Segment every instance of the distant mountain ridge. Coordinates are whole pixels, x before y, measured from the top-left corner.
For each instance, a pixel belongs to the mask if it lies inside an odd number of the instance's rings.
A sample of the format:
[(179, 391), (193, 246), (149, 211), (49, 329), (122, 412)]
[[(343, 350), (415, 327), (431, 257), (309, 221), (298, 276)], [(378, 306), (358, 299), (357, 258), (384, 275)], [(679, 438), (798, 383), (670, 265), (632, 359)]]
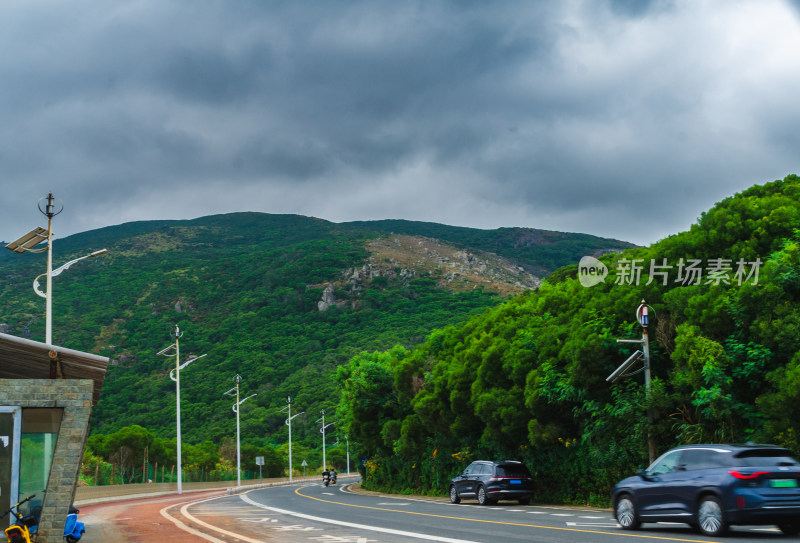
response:
[[(221, 397), (235, 374), (241, 374), (248, 391), (259, 395), (247, 404), (248, 416), (242, 427), (243, 436), (280, 443), (286, 428), (277, 411), (289, 394), (310, 413), (337, 405), (338, 393), (332, 374), (356, 353), (419, 344), (433, 329), (457, 324), (513, 295), (536, 286), (543, 276), (586, 255), (620, 251), (634, 245), (593, 236), (519, 228), (485, 230), (400, 220), (335, 223), (312, 217), (247, 212), (203, 217), (197, 219), (132, 222), (77, 234), (55, 241), (54, 266), (103, 247), (109, 254), (82, 262), (54, 280), (54, 343), (108, 356), (113, 359), (93, 421), (95, 430), (105, 433), (136, 423), (162, 436), (174, 435), (174, 386), (167, 376), (170, 360), (154, 355), (172, 341), (168, 333), (178, 324), (184, 332), (181, 353), (209, 355), (188, 369), (182, 395), (186, 417), (182, 428), (187, 440), (217, 439), (230, 432), (229, 399)], [(6, 332), (42, 341), (44, 334), (44, 304), (30, 289), (32, 278), (44, 271), (44, 255), (17, 255), (5, 250), (0, 258), (0, 324)], [(297, 438), (314, 444), (319, 432), (298, 428)]]

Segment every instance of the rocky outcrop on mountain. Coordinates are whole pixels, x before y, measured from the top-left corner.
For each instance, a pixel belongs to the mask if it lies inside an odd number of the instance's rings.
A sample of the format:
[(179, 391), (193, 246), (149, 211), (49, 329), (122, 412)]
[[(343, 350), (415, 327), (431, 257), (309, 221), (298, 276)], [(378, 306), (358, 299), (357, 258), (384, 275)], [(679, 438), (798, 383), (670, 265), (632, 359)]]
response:
[[(492, 253), (464, 250), (436, 239), (419, 236), (393, 235), (370, 240), (367, 246), (371, 257), (360, 267), (346, 270), (337, 285), (350, 293), (350, 303), (356, 305), (358, 294), (367, 288), (381, 288), (391, 281), (406, 287), (410, 280), (419, 277), (430, 277), (435, 279), (439, 287), (457, 291), (466, 291), (479, 288), (510, 296), (538, 287), (541, 283), (540, 278), (530, 273), (516, 263)], [(327, 285), (317, 305), (320, 311), (326, 311), (332, 304), (343, 305), (348, 301), (336, 300), (333, 285)]]
[(322, 299), (318, 302), (317, 306), (319, 311), (326, 311), (330, 306), (335, 304), (336, 300), (334, 294), (334, 289), (333, 285), (327, 285), (324, 290), (322, 295)]
[(372, 253), (369, 261), (372, 266), (381, 269), (387, 268), (405, 276), (426, 275), (436, 278), (440, 287), (460, 291), (482, 288), (503, 294), (514, 295), (541, 285), (541, 279), (510, 260), (488, 252), (464, 250), (436, 239), (419, 236), (394, 235), (376, 239), (370, 242), (368, 247)]

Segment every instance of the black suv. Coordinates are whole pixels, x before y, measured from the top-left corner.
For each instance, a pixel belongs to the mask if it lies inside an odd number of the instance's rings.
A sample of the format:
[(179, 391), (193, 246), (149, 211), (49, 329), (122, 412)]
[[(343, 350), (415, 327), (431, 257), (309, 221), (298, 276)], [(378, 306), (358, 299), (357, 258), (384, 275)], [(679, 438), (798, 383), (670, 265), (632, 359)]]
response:
[(743, 445), (695, 445), (678, 447), (667, 452), (656, 460), (650, 467), (618, 483), (612, 491), (614, 515), (623, 529), (636, 529), (644, 522), (670, 521), (687, 523), (712, 537), (725, 534), (729, 525), (736, 524), (760, 525), (775, 524), (787, 535), (796, 535), (800, 530), (800, 464), (787, 449), (769, 445)]
[(492, 504), (502, 499), (509, 500), (518, 500), (520, 504), (525, 505), (530, 503), (533, 493), (533, 479), (529, 470), (523, 463), (516, 461), (474, 461), (463, 472), (451, 480), (449, 487), (449, 495), (452, 503), (457, 504), (464, 498), (474, 498), (482, 505)]

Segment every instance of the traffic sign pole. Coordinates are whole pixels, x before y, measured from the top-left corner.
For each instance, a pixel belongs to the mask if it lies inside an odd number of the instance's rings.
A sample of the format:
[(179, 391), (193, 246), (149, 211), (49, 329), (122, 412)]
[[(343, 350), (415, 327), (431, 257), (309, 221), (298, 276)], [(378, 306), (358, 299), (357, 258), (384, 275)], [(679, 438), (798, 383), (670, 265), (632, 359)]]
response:
[[(637, 319), (642, 328), (642, 348), (644, 356), (644, 377), (645, 381), (646, 397), (648, 404), (647, 412), (649, 425), (652, 427), (653, 419), (653, 414), (649, 404), (651, 393), (651, 371), (648, 328), (649, 320), (648, 307), (644, 298), (637, 310)], [(655, 454), (655, 445), (653, 440), (652, 431), (648, 427), (648, 450), (650, 463), (654, 462)]]

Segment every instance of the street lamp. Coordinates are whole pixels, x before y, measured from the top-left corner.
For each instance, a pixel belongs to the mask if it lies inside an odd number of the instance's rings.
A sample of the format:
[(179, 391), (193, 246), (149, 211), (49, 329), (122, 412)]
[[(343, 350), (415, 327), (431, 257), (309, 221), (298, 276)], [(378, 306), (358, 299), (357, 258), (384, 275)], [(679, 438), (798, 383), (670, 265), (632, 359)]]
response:
[[(53, 272), (52, 267), (52, 246), (53, 242), (52, 219), (63, 211), (63, 204), (57, 205), (51, 192), (47, 197), (39, 200), (38, 207), (41, 213), (48, 217), (48, 229), (38, 227), (24, 235), (15, 241), (8, 244), (6, 248), (18, 253), (30, 252), (35, 253), (47, 252), (47, 272), (37, 276), (33, 283), (34, 291), (40, 296), (46, 299), (46, 332), (45, 343), (51, 345), (52, 341), (52, 278), (58, 275), (75, 263), (86, 258), (96, 257), (106, 253), (106, 248), (66, 263)], [(39, 280), (42, 276), (46, 276), (46, 292), (42, 292), (39, 287)], [(39, 244), (46, 241), (46, 247), (34, 248)], [(47, 201), (43, 207), (43, 200)]]
[(325, 431), (326, 428), (336, 423), (334, 422), (330, 423), (326, 425), (325, 422), (325, 410), (321, 410), (322, 415), (321, 419), (319, 419), (315, 422), (320, 422), (321, 420), (322, 426), (320, 432), (322, 433), (323, 455), (323, 471), (327, 469), (326, 454)]
[(280, 411), (288, 410), (287, 415), (288, 417), (285, 422), (289, 429), (289, 479), (290, 483), (293, 479), (292, 464), (292, 451), (291, 428), (291, 420), (296, 417), (303, 414), (304, 412), (298, 413), (292, 416), (291, 413), (291, 397), (287, 397), (287, 407)]
[(227, 395), (235, 391), (236, 397), (236, 402), (233, 406), (233, 410), (236, 414), (237, 426), (237, 486), (241, 486), (240, 459), (240, 427), (239, 406), (244, 403), (248, 399), (258, 394), (253, 394), (239, 401), (239, 384), (242, 378), (237, 374), (234, 379), (236, 386), (223, 394)]
[(349, 476), (350, 472), (350, 467), (349, 446), (349, 440), (347, 435), (345, 435), (346, 444), (346, 448), (347, 454), (346, 452), (347, 464), (347, 473)]
[[(182, 475), (181, 468), (182, 464), (181, 449), (181, 427), (180, 404), (180, 370), (186, 367), (193, 362), (207, 355), (204, 354), (188, 360), (180, 365), (179, 346), (179, 339), (183, 335), (180, 331), (178, 325), (175, 325), (175, 343), (158, 352), (157, 355), (163, 355), (168, 357), (175, 356), (175, 368), (170, 370), (170, 377), (176, 384), (176, 391), (177, 445), (177, 466), (178, 488), (178, 494), (182, 494)], [(168, 354), (170, 350), (175, 350), (174, 354)]]
[[(97, 257), (108, 253), (107, 249), (101, 249), (79, 258), (69, 261), (50, 273), (50, 278), (55, 278), (74, 264), (84, 259)], [(47, 275), (46, 273), (38, 275), (34, 280), (33, 285), (34, 290), (40, 297), (47, 298), (47, 293), (41, 291), (39, 282), (40, 278)]]

